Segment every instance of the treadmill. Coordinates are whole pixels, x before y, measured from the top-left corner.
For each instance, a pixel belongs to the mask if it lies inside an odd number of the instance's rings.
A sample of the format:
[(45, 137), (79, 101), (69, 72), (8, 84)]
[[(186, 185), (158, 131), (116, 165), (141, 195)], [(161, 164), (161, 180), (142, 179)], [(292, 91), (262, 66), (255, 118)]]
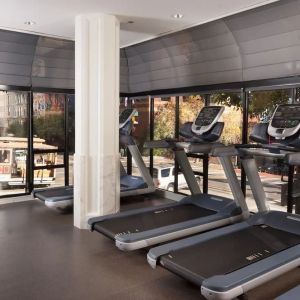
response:
[(44, 202), (47, 207), (61, 211), (67, 211), (71, 209), (73, 205), (73, 186), (65, 186), (61, 187), (57, 187), (41, 189), (35, 189), (33, 192), (33, 197), (37, 198), (42, 201), (44, 201)]
[[(264, 123), (265, 132), (261, 131), (261, 139), (267, 138), (276, 140), (276, 144), (268, 145), (252, 145), (239, 149), (242, 163), (259, 210), (257, 214), (240, 223), (236, 224), (157, 247), (150, 250), (147, 256), (149, 264), (154, 268), (158, 264), (176, 274), (201, 287), (201, 294), (208, 299), (232, 299), (245, 293), (251, 289), (279, 276), (300, 265), (300, 215), (296, 215), (277, 211), (269, 211), (266, 206), (265, 195), (254, 158), (254, 155), (285, 157), (288, 164), (300, 166), (300, 153), (292, 153), (300, 148), (300, 104), (297, 105), (281, 105), (277, 107), (267, 127)], [(257, 134), (261, 130), (255, 130)]]
[[(120, 171), (121, 196), (126, 196), (135, 194), (152, 193), (155, 189), (152, 179), (144, 163), (136, 145), (133, 139), (130, 135), (132, 127), (132, 118), (137, 110), (131, 109), (125, 109), (119, 116), (119, 127), (120, 143), (127, 146), (131, 153), (143, 177), (128, 175), (121, 163)], [(47, 207), (58, 210), (62, 212), (70, 210), (73, 206), (74, 190), (73, 186), (65, 186), (59, 187), (36, 189), (33, 192), (33, 197), (37, 198), (44, 202)]]
[(120, 195), (121, 197), (153, 193), (155, 189), (154, 183), (148, 170), (143, 160), (140, 152), (136, 144), (134, 139), (131, 135), (133, 124), (132, 119), (136, 112), (136, 110), (132, 108), (127, 108), (120, 113), (119, 118), (119, 136), (120, 146), (123, 146), (128, 149), (139, 171), (141, 176), (128, 175), (120, 161)]
[[(180, 238), (200, 232), (227, 225), (240, 220), (248, 215), (248, 212), (241, 208), (238, 201), (243, 202), (244, 198), (230, 160), (232, 153), (228, 151), (221, 154), (220, 160), (223, 165), (228, 166), (225, 171), (236, 201), (219, 196), (203, 194), (195, 194), (184, 198), (178, 202), (154, 207), (142, 208), (94, 218), (88, 220), (91, 230), (102, 234), (115, 241), (116, 246), (121, 250), (128, 251), (143, 248), (156, 244)], [(202, 132), (196, 141), (190, 142), (204, 145), (206, 149), (213, 148), (214, 143), (208, 143), (206, 137), (215, 137), (214, 132), (220, 125), (218, 121), (220, 114), (224, 108), (220, 107), (204, 107), (195, 121), (189, 125), (190, 129), (185, 131), (187, 135), (191, 138), (192, 131), (195, 138), (203, 125), (208, 128), (208, 132)], [(188, 181), (186, 170), (189, 170), (188, 174), (194, 175), (185, 153), (184, 149), (180, 149), (180, 155), (175, 159), (185, 158), (185, 160), (178, 162), (180, 167)], [(171, 144), (176, 146), (177, 143), (172, 140), (170, 143), (165, 140), (166, 146)]]
[(299, 285), (285, 293), (280, 296), (274, 299), (277, 300), (299, 300), (300, 296), (300, 285)]

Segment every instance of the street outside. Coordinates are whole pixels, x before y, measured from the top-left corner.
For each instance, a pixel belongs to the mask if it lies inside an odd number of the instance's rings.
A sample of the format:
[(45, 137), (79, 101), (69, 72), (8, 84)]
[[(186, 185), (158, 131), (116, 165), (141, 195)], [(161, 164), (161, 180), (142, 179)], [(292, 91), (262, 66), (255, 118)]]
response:
[[(11, 187), (0, 190), (0, 196), (6, 196), (25, 193), (25, 188), (21, 186), (11, 186)], [(64, 178), (64, 170), (63, 168), (59, 168), (55, 170), (55, 180), (52, 181), (50, 187), (54, 187), (63, 186), (65, 185)], [(70, 175), (73, 170), (73, 156), (70, 156), (69, 161), (70, 159)], [(59, 164), (63, 163), (63, 158), (60, 154), (57, 158), (57, 162), (55, 163)], [(40, 188), (45, 187), (45, 185), (36, 185), (35, 188)], [(73, 176), (70, 176), (70, 185), (73, 181), (72, 180)], [(1, 200), (0, 198), (0, 202), (1, 204)]]
[[(286, 211), (286, 206), (281, 206), (281, 191), (282, 187), (288, 183), (285, 181), (281, 181), (281, 176), (272, 174), (264, 173), (259, 173), (264, 187), (269, 208), (275, 210)], [(209, 176), (208, 193), (231, 198), (233, 197), (231, 192), (224, 173), (220, 164), (216, 163), (209, 163)], [(174, 164), (174, 160), (163, 157), (154, 156), (154, 168), (162, 168)], [(255, 204), (250, 187), (247, 184), (246, 199), (249, 210), (254, 212), (258, 210)], [(202, 162), (197, 159), (189, 158), (190, 163), (194, 171), (202, 171)], [(190, 193), (188, 186), (179, 190), (179, 192), (189, 195)], [(133, 161), (133, 175), (139, 175), (138, 170), (134, 165)], [(149, 166), (149, 157), (143, 157), (144, 160), (147, 166)], [(122, 158), (121, 160), (124, 166), (126, 164), (126, 159)], [(240, 169), (236, 169), (236, 172), (240, 178)], [(202, 184), (199, 186), (202, 187)]]
[[(286, 206), (281, 206), (281, 192), (282, 186), (286, 185), (286, 182), (281, 181), (281, 177), (282, 176), (264, 173), (260, 173), (261, 179), (263, 183), (268, 203), (270, 209), (286, 211)], [(221, 196), (232, 198), (232, 195), (224, 174), (220, 165), (216, 163), (209, 163), (209, 193)], [(161, 168), (175, 164), (173, 160), (164, 157), (156, 156), (154, 159), (154, 168)], [(55, 179), (51, 185), (51, 187), (60, 186), (64, 186), (64, 169), (56, 169)], [(247, 203), (250, 211), (257, 211), (257, 209), (249, 186), (247, 186)], [(12, 188), (8, 189), (4, 189), (0, 191), (0, 195), (9, 195), (13, 194), (24, 193), (25, 190), (21, 188)], [(194, 171), (202, 171), (202, 162), (190, 157), (189, 160)], [(191, 191), (186, 187), (179, 189), (179, 192), (189, 195)], [(73, 157), (70, 155), (70, 174), (73, 174)], [(135, 167), (133, 161), (133, 175), (139, 175), (138, 169)], [(147, 166), (149, 165), (149, 157), (143, 157), (144, 160)], [(123, 165), (126, 166), (126, 157), (121, 159)], [(241, 170), (237, 169), (236, 171), (239, 177), (240, 171)], [(70, 184), (72, 184), (72, 180), (73, 176), (70, 176)]]

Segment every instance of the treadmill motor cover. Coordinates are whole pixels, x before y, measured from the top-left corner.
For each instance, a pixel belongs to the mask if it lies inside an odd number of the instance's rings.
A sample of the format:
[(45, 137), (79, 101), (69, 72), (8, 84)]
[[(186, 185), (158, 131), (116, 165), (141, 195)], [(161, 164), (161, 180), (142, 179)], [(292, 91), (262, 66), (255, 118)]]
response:
[(74, 194), (73, 186), (68, 186), (70, 187), (66, 187), (50, 188), (45, 190), (39, 191), (41, 192), (37, 191), (34, 194), (34, 196), (44, 201), (51, 202), (56, 202), (65, 200), (69, 200), (73, 199), (73, 192)]
[(138, 176), (128, 175), (127, 174), (120, 177), (120, 181), (121, 191), (126, 191), (139, 189), (143, 189), (148, 187), (147, 183), (144, 181), (142, 177)]

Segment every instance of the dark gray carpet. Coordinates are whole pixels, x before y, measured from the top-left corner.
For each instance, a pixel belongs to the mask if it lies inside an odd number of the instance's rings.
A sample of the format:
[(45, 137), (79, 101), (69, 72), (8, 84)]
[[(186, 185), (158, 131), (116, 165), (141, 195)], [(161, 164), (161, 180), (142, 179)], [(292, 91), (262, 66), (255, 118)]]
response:
[[(153, 270), (148, 266), (146, 259), (147, 250), (130, 253), (124, 253), (115, 248), (113, 242), (99, 234), (74, 228), (72, 224), (72, 215), (62, 215), (48, 209), (41, 203), (35, 200), (29, 202), (10, 204), (0, 206), (0, 300), (8, 300), (20, 299), (24, 300), (71, 299), (119, 299), (126, 300), (143, 299), (147, 300), (172, 299), (202, 299), (199, 289), (180, 278), (160, 268)], [(300, 273), (299, 269), (253, 291), (249, 295), (251, 299), (272, 299), (278, 294), (300, 282)], [(149, 199), (137, 204), (129, 200), (126, 203), (127, 207), (133, 207), (157, 204), (161, 202)]]

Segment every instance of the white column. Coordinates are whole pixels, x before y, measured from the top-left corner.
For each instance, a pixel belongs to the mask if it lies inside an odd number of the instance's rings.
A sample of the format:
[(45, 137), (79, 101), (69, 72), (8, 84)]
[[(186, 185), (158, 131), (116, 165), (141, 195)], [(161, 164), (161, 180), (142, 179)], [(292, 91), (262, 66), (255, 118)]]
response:
[(75, 33), (75, 107), (75, 140), (74, 173), (74, 226), (81, 228), (87, 228), (87, 222), (88, 218), (116, 212), (119, 210), (120, 197), (119, 166), (119, 126), (118, 122), (119, 108), (119, 57), (120, 53), (119, 44), (119, 23), (115, 16), (98, 14), (76, 16)]

